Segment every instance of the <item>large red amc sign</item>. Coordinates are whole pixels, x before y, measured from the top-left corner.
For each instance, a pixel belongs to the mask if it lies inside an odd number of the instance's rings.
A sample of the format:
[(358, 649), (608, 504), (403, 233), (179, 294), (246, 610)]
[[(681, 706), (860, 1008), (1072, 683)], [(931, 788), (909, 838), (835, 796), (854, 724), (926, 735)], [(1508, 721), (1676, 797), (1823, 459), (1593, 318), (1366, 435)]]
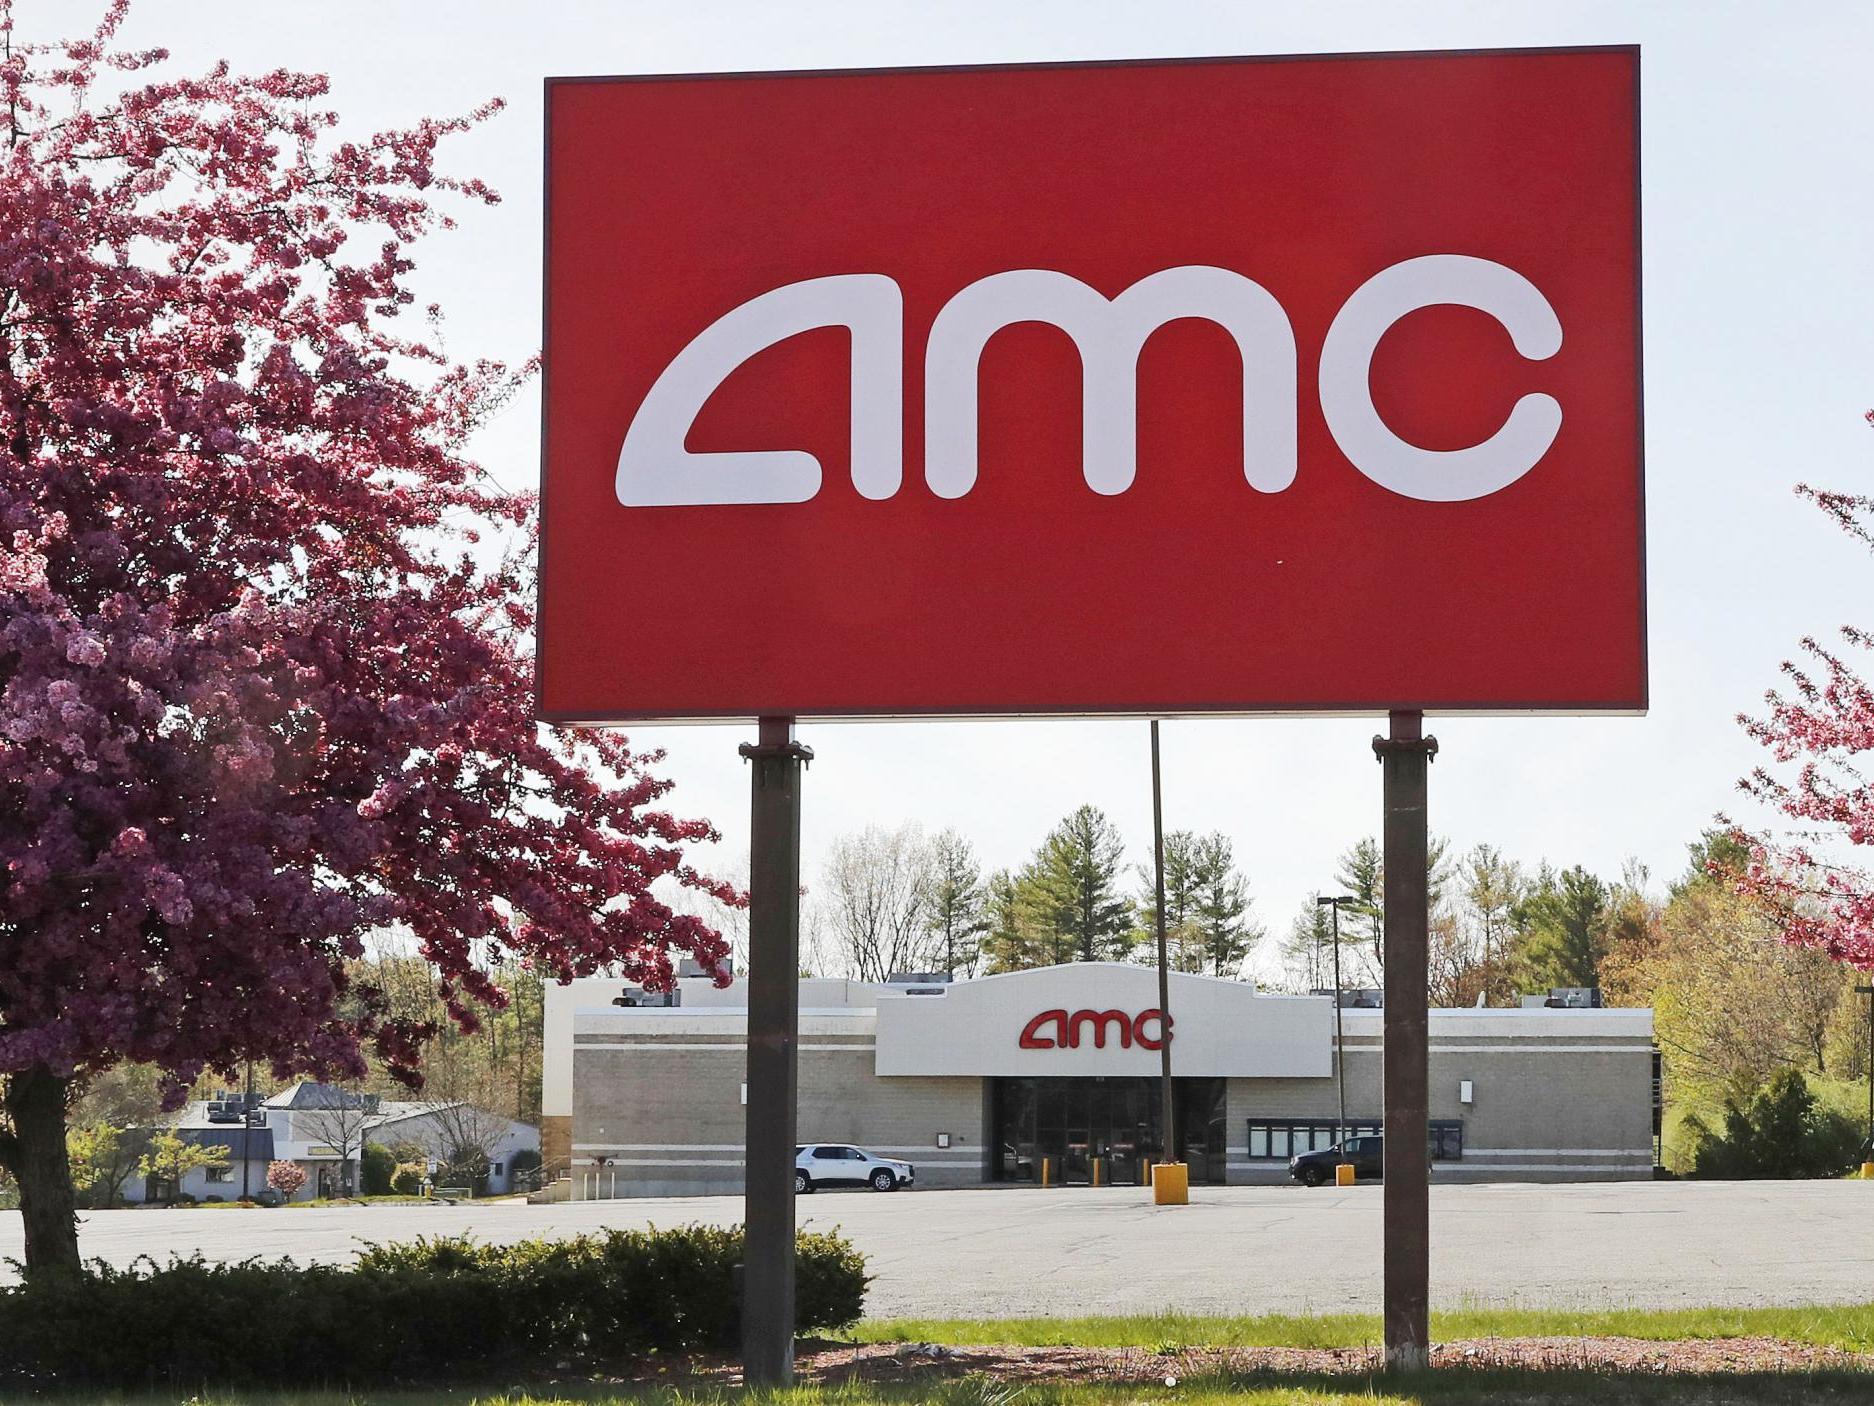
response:
[(1639, 327), (1637, 50), (1617, 49), (556, 81), (549, 84), (541, 711), (559, 721), (726, 717), (1421, 709), (1631, 711), (1646, 707)]

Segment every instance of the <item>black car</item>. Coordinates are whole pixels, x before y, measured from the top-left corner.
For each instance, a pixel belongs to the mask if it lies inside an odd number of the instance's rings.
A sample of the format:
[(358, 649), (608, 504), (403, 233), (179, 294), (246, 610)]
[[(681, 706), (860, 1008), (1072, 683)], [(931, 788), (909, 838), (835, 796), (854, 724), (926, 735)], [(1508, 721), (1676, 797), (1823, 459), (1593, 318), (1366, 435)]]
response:
[(1382, 1179), (1383, 1175), (1383, 1134), (1368, 1134), (1344, 1139), (1342, 1144), (1296, 1156), (1289, 1160), (1290, 1175), (1308, 1187), (1317, 1187), (1335, 1179), (1335, 1166), (1344, 1161), (1352, 1163), (1358, 1180)]

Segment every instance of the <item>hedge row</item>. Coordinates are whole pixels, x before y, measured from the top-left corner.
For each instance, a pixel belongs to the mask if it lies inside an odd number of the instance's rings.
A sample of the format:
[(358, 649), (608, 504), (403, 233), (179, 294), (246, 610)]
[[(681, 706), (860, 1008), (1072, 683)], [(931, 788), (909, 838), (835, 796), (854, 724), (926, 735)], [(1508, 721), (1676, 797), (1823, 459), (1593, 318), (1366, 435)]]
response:
[[(195, 1257), (160, 1265), (146, 1259), (123, 1271), (96, 1263), (80, 1277), (0, 1290), (0, 1372), (16, 1383), (136, 1387), (150, 1384), (325, 1385), (428, 1381), (506, 1370), (541, 1371), (613, 1364), (655, 1353), (735, 1349), (740, 1333), (734, 1269), (742, 1255), (742, 1229), (693, 1226), (661, 1231), (611, 1231), (595, 1236), (494, 1246), (451, 1237), (369, 1248), (353, 1266), (297, 1266), (290, 1261), (211, 1264)], [(837, 1234), (798, 1235), (797, 1330), (840, 1328), (860, 1317), (868, 1278), (862, 1256)]]

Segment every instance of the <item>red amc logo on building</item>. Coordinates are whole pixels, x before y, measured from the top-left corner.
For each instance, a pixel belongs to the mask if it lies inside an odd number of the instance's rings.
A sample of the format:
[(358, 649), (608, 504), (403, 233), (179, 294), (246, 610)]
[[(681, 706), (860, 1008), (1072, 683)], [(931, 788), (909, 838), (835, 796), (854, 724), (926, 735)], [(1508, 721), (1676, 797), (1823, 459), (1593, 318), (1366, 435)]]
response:
[(541, 711), (553, 719), (1421, 709), (1635, 711), (1645, 708), (1638, 253), (1637, 50), (1602, 49), (557, 81), (547, 87), (547, 252)]
[(1017, 1041), (1021, 1049), (1080, 1048), (1083, 1031), (1091, 1031), (1091, 1044), (1096, 1048), (1106, 1048), (1109, 1029), (1113, 1032), (1118, 1046), (1129, 1049), (1136, 1045), (1148, 1050), (1158, 1051), (1171, 1036), (1173, 1020), (1155, 1007), (1131, 1016), (1119, 1009), (1098, 1010), (1082, 1009), (1070, 1013), (1063, 1008), (1040, 1012), (1025, 1025)]

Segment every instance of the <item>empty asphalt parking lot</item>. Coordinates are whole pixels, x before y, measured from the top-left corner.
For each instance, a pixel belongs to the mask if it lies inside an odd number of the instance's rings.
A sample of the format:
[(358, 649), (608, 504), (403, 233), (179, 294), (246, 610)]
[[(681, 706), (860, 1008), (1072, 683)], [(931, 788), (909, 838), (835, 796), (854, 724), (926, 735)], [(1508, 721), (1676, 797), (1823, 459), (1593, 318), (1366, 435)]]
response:
[[(820, 1193), (800, 1200), (802, 1222), (843, 1229), (868, 1256), (876, 1277), (868, 1307), (872, 1316), (981, 1316), (1146, 1312), (1172, 1307), (1196, 1312), (1377, 1311), (1380, 1299), (1381, 1188), (1307, 1190), (1295, 1187), (1197, 1188), (1189, 1207), (1157, 1209), (1135, 1188)], [(1545, 1306), (1799, 1305), (1874, 1300), (1874, 1182), (1483, 1184), (1433, 1187), (1432, 1289), (1435, 1302)], [(85, 1213), (80, 1236), (85, 1255), (123, 1265), (142, 1255), (198, 1252), (214, 1260), (290, 1256), (301, 1261), (343, 1261), (363, 1242), (462, 1232), (493, 1242), (621, 1227), (739, 1220), (739, 1197), (608, 1201), (533, 1207), (517, 1204), (258, 1210), (137, 1210)], [(19, 1216), (0, 1212), (0, 1259), (21, 1255)]]

